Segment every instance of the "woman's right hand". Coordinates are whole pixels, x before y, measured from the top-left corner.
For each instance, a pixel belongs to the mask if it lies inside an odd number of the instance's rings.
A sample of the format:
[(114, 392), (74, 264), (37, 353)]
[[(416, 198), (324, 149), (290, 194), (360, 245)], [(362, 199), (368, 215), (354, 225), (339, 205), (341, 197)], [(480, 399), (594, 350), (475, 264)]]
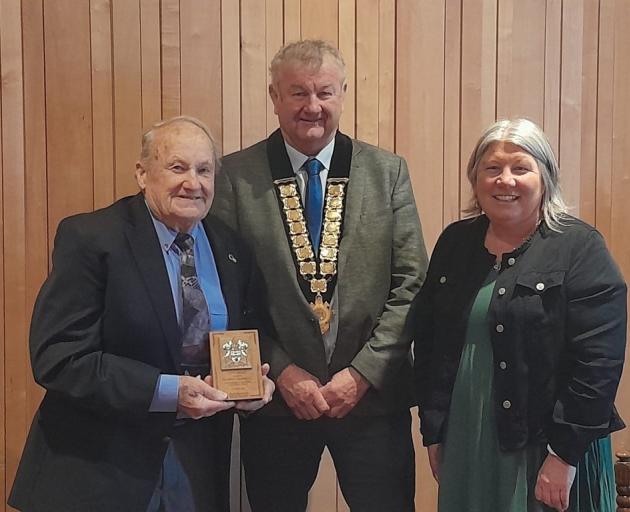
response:
[(433, 476), (439, 485), (439, 473), (441, 465), (442, 459), (442, 449), (441, 444), (434, 444), (427, 447), (429, 461)]

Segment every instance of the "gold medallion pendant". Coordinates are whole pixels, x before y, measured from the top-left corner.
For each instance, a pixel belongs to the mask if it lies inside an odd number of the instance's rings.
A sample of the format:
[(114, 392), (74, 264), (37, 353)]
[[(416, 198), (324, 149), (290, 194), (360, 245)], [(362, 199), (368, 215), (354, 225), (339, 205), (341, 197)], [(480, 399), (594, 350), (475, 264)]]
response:
[(348, 178), (331, 178), (327, 180), (325, 203), (323, 214), (322, 236), (319, 254), (315, 254), (309, 237), (295, 177), (274, 180), (278, 191), (289, 238), (298, 267), (299, 275), (309, 283), (310, 292), (314, 295), (314, 299), (309, 301), (310, 306), (319, 323), (322, 336), (330, 330), (330, 323), (333, 313), (330, 303), (324, 300), (322, 294), (329, 292), (329, 284), (337, 274), (337, 264), (339, 247), (344, 209), (344, 199)]
[(332, 310), (328, 302), (323, 301), (321, 294), (318, 293), (316, 297), (315, 302), (310, 304), (313, 312), (317, 318), (319, 323), (321, 333), (323, 334), (327, 333), (330, 327), (330, 323), (332, 316)]

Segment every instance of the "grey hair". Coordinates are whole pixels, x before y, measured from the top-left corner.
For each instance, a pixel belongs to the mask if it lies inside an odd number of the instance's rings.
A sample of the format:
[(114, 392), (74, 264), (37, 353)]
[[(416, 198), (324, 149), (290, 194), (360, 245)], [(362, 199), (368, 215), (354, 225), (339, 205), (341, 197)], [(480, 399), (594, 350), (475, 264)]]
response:
[(468, 208), (463, 211), (468, 215), (478, 215), (482, 211), (475, 192), (480, 162), (491, 145), (496, 142), (507, 142), (517, 145), (534, 158), (540, 170), (543, 187), (543, 191), (540, 210), (543, 219), (549, 228), (555, 231), (561, 231), (562, 221), (567, 216), (568, 208), (562, 197), (559, 181), (559, 168), (555, 155), (547, 138), (540, 127), (532, 121), (522, 118), (497, 121), (487, 128), (478, 141), (470, 157), (467, 167), (467, 176), (473, 190), (473, 197)]
[(181, 123), (186, 123), (194, 125), (204, 132), (210, 143), (213, 155), (214, 170), (216, 174), (220, 169), (220, 161), (221, 155), (219, 145), (212, 135), (207, 125), (195, 117), (182, 115), (158, 122), (153, 125), (143, 134), (142, 138), (140, 160), (144, 163), (148, 162), (149, 158), (152, 156), (154, 139), (157, 132), (171, 125)]
[(289, 43), (282, 47), (275, 55), (271, 61), (269, 69), (273, 85), (277, 81), (279, 70), (283, 64), (290, 62), (299, 62), (305, 66), (318, 70), (321, 66), (325, 56), (331, 57), (340, 70), (342, 87), (346, 81), (346, 66), (344, 60), (339, 51), (336, 47), (327, 41), (315, 39), (308, 39)]

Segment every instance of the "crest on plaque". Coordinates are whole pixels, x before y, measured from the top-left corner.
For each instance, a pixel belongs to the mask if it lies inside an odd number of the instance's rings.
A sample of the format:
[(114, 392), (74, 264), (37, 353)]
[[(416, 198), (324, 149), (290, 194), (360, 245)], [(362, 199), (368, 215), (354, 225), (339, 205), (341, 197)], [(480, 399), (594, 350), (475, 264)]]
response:
[(252, 368), (249, 358), (249, 344), (246, 340), (240, 339), (227, 339), (221, 346), (221, 351), (222, 355), (221, 360), (221, 370), (240, 369)]

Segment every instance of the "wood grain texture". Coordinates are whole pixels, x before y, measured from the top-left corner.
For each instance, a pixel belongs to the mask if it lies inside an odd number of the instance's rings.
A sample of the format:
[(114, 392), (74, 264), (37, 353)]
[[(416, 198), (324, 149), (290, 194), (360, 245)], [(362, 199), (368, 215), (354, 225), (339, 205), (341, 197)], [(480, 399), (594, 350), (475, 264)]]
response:
[[(397, 152), (407, 159), (429, 250), (443, 227), (460, 216), (470, 194), (464, 171), (470, 151), (483, 129), (497, 117), (526, 116), (542, 124), (560, 159), (563, 188), (574, 213), (599, 227), (625, 276), (630, 276), (629, 208), (630, 100), (630, 2), (621, 0), (0, 0), (0, 247), (0, 437), (0, 499), (6, 499), (32, 414), (43, 392), (31, 379), (26, 341), (31, 308), (46, 273), (57, 222), (67, 215), (100, 207), (137, 190), (133, 173), (142, 131), (160, 119), (185, 113), (205, 120), (227, 153), (257, 142), (278, 125), (268, 94), (270, 59), (282, 44), (305, 37), (325, 38), (339, 46), (346, 61), (348, 90), (341, 125), (343, 132)], [(308, 509), (315, 512), (347, 512), (329, 455), (325, 455)], [(436, 491), (414, 421), (413, 434), (417, 452), (417, 511), (436, 510)], [(235, 465), (233, 476), (233, 511), (249, 512), (240, 469)], [(630, 378), (624, 375), (617, 403), (622, 417), (630, 418)], [(630, 434), (626, 430), (614, 435), (615, 448), (630, 448)]]

